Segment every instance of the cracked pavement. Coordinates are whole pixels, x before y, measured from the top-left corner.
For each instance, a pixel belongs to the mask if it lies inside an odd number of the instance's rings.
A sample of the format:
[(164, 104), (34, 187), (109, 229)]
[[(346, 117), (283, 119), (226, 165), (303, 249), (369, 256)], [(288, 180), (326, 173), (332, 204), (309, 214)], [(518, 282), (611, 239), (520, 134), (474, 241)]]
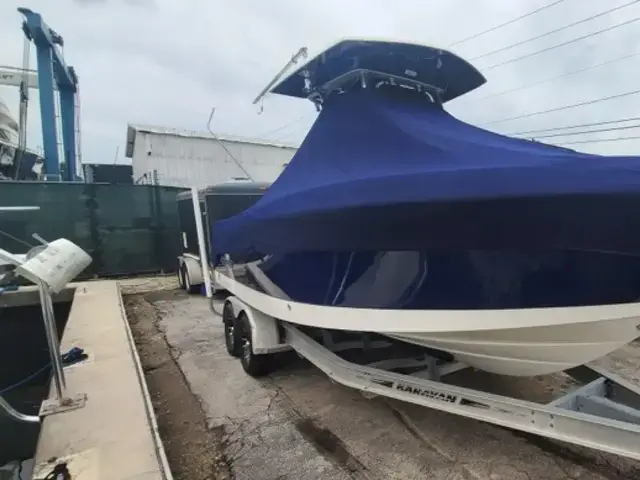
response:
[[(152, 301), (161, 315), (159, 324), (190, 387), (205, 411), (209, 428), (221, 432), (227, 461), (236, 480), (253, 479), (400, 479), (467, 480), (471, 479), (510, 480), (604, 480), (640, 478), (640, 463), (510, 431), (484, 423), (405, 403), (378, 398), (368, 399), (356, 391), (333, 383), (317, 369), (296, 357), (267, 378), (256, 380), (245, 374), (239, 362), (228, 355), (224, 345), (224, 334), (220, 318), (211, 313), (206, 298), (181, 294), (164, 301), (161, 296)], [(500, 393), (542, 401), (567, 387), (567, 381), (561, 377), (525, 379), (511, 379), (488, 376), (474, 379)], [(600, 362), (627, 378), (632, 378), (640, 372), (640, 345), (626, 347)]]

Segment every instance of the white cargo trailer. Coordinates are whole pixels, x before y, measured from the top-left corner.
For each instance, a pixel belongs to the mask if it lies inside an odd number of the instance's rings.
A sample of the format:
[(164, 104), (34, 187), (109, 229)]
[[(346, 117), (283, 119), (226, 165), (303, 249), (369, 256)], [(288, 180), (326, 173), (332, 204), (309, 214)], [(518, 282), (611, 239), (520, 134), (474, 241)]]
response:
[(215, 222), (232, 216), (241, 212), (256, 202), (270, 184), (246, 181), (229, 181), (224, 183), (200, 189), (193, 188), (177, 195), (178, 213), (180, 228), (182, 252), (177, 258), (178, 266), (177, 273), (180, 286), (189, 293), (199, 293), (206, 284), (210, 274), (210, 263), (209, 259), (212, 253), (215, 239)]

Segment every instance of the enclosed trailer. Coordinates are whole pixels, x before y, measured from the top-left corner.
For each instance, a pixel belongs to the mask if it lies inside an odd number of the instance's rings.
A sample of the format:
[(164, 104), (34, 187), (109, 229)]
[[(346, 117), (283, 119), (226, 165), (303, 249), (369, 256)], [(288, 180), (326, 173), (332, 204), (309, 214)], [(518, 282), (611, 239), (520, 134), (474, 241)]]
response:
[[(240, 213), (258, 201), (270, 184), (243, 180), (235, 180), (198, 190), (198, 201), (202, 217), (202, 227), (204, 231), (204, 245), (207, 260), (211, 257), (213, 242), (215, 242), (215, 233), (214, 226), (216, 221), (228, 218)], [(204, 280), (192, 191), (186, 191), (177, 194), (178, 213), (181, 236), (182, 253), (178, 257), (178, 267), (177, 271), (180, 287), (191, 293), (199, 292), (202, 287)]]

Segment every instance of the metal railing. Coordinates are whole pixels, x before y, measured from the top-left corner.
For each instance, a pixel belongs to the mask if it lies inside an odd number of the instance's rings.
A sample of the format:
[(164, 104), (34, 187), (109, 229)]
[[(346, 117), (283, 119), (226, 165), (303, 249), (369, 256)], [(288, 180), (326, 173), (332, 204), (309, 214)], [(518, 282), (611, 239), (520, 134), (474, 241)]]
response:
[[(5, 250), (0, 249), (0, 260), (16, 266), (15, 273), (33, 282), (38, 288), (42, 314), (48, 346), (55, 390), (55, 398), (44, 402), (41, 407), (39, 416), (26, 415), (14, 409), (4, 398), (0, 395), (0, 408), (7, 412), (9, 416), (19, 421), (32, 423), (38, 422), (43, 415), (54, 413), (62, 409), (67, 410), (83, 406), (86, 398), (83, 394), (70, 399), (66, 394), (66, 383), (59, 340), (54, 313), (52, 293), (58, 293), (92, 261), (88, 254), (66, 239), (61, 239), (48, 243), (36, 234), (32, 235), (44, 245), (35, 247), (28, 253), (24, 261), (19, 257)], [(12, 207), (30, 210), (34, 207)]]

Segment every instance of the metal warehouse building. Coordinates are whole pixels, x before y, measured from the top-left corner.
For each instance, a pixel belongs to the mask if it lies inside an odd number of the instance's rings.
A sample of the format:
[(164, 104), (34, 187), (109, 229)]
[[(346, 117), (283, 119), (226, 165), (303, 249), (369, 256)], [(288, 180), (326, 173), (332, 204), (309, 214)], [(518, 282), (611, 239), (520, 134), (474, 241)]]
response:
[(133, 175), (135, 183), (155, 183), (168, 186), (201, 188), (223, 182), (246, 175), (233, 159), (234, 158), (242, 165), (255, 181), (272, 182), (277, 178), (297, 150), (297, 146), (223, 135), (214, 136), (209, 133), (197, 132), (161, 127), (129, 124), (127, 130), (126, 157), (132, 159)]

